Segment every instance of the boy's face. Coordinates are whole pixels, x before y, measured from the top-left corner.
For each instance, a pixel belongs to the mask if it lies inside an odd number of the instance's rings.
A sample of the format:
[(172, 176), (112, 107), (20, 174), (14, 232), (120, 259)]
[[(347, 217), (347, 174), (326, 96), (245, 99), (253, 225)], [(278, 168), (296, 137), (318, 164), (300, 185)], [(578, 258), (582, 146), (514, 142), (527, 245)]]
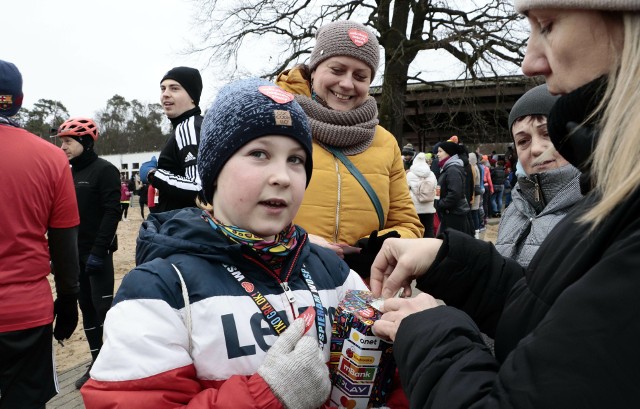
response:
[(183, 113), (191, 109), (195, 108), (195, 105), (188, 93), (182, 86), (181, 84), (174, 80), (170, 79), (167, 79), (160, 84), (161, 93), (161, 104), (165, 113), (168, 118), (175, 118), (179, 116)]
[(298, 142), (288, 136), (269, 135), (252, 140), (238, 150), (224, 165), (218, 177), (213, 197), (214, 216), (224, 224), (237, 226), (247, 230), (266, 240), (272, 240), (274, 236), (291, 223), (301, 204), (306, 186), (306, 173), (304, 165), (308, 155)]

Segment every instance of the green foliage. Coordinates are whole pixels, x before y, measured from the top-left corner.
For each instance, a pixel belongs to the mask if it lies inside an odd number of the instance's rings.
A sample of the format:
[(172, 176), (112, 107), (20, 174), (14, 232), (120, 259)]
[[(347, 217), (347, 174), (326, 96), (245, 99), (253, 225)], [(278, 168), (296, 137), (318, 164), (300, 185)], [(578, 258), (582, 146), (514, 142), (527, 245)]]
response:
[[(161, 150), (169, 135), (162, 131), (165, 118), (161, 105), (157, 103), (143, 103), (137, 100), (127, 101), (123, 96), (115, 95), (107, 101), (106, 107), (98, 112), (92, 119), (99, 125), (99, 138), (95, 148), (96, 152), (100, 155), (155, 151)], [(60, 144), (55, 135), (60, 124), (70, 117), (66, 107), (59, 101), (44, 99), (39, 99), (31, 110), (23, 107), (15, 118), (25, 129), (34, 134), (59, 146)]]

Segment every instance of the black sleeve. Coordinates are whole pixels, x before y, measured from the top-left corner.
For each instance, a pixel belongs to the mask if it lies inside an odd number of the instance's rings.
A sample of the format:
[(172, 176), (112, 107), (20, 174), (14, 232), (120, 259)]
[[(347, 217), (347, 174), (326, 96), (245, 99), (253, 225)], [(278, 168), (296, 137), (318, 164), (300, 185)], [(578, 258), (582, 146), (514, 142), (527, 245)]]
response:
[(120, 201), (120, 174), (115, 166), (110, 165), (105, 167), (100, 176), (99, 184), (100, 186), (100, 202), (103, 208), (103, 215), (97, 235), (92, 248), (91, 253), (99, 257), (105, 257), (116, 233), (118, 224), (121, 218)]
[(79, 293), (79, 286), (78, 281), (80, 272), (77, 239), (78, 233), (78, 226), (71, 228), (50, 228), (47, 234), (51, 259), (55, 273), (54, 277), (57, 294), (71, 295)]
[(440, 237), (444, 242), (432, 266), (417, 282), (417, 288), (443, 300), (447, 304), (465, 311), (487, 335), (494, 337), (498, 320), (502, 312), (507, 296), (517, 281), (524, 277), (524, 268), (515, 261), (500, 255), (492, 243), (476, 239), (466, 234), (448, 228)]

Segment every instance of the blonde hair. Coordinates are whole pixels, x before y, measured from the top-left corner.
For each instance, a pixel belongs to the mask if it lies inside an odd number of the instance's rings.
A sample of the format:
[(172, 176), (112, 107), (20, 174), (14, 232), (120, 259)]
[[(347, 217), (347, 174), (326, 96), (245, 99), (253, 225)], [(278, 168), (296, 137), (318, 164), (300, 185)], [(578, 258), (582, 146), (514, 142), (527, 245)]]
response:
[(608, 215), (612, 210), (631, 195), (640, 184), (640, 142), (637, 138), (640, 134), (640, 56), (640, 13), (623, 13), (622, 18), (624, 29), (624, 44), (617, 61), (619, 67), (610, 74), (605, 96), (594, 114), (602, 113), (599, 139), (592, 156), (592, 175), (596, 190), (602, 197), (593, 208), (583, 215), (579, 221), (592, 224), (591, 228), (595, 229)]

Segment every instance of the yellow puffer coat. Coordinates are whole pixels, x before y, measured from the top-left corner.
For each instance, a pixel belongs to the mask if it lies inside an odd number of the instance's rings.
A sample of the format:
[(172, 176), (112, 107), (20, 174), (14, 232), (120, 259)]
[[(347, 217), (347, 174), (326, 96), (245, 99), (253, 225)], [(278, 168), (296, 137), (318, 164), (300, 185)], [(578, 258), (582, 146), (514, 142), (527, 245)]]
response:
[[(378, 217), (370, 198), (356, 179), (340, 161), (313, 139), (313, 174), (302, 204), (294, 222), (304, 228), (308, 233), (320, 236), (330, 242), (354, 244), (361, 238), (366, 237), (374, 230), (379, 230)], [(403, 238), (415, 238), (422, 237), (424, 228), (420, 222), (410, 196), (400, 149), (394, 136), (381, 126), (377, 126), (372, 144), (365, 152), (348, 157), (366, 178), (376, 193), (383, 208), (385, 219), (384, 230), (380, 231), (379, 236), (395, 229)], [(310, 86), (296, 67), (279, 75), (276, 84), (294, 94), (310, 95)]]

